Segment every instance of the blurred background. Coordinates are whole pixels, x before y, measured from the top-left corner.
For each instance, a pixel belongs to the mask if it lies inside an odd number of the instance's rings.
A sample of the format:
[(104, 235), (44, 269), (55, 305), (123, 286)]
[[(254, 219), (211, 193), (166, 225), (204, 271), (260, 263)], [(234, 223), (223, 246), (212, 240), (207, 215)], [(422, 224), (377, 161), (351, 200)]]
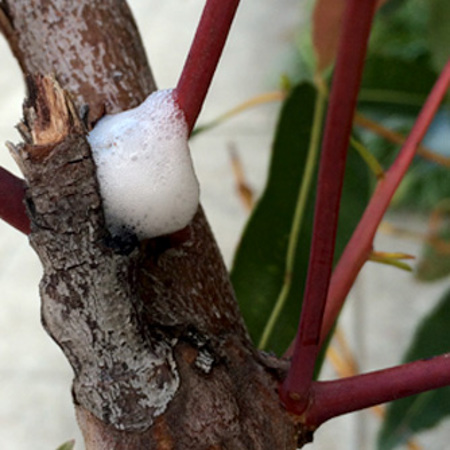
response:
[[(40, 324), (38, 288), (41, 271), (38, 260), (22, 234), (0, 222), (0, 288), (2, 293), (0, 311), (0, 448), (19, 450), (50, 450), (72, 438), (76, 439), (76, 449), (84, 448), (77, 428), (70, 397), (71, 371), (60, 350), (43, 331)], [(297, 0), (260, 0), (256, 2), (242, 1), (225, 51), (198, 124), (207, 123), (250, 98), (280, 89), (280, 83), (293, 83), (302, 78), (308, 78), (308, 66), (311, 56), (304, 50), (309, 21), (308, 6)], [(227, 264), (231, 266), (234, 252), (249, 214), (237, 190), (236, 170), (232, 167), (231, 148), (244, 174), (245, 181), (257, 199), (263, 191), (280, 102), (272, 101), (246, 111), (192, 138), (191, 148), (201, 186), (202, 202)], [(358, 362), (359, 371), (368, 371), (398, 364), (409, 345), (417, 323), (434, 306), (450, 284), (445, 270), (436, 276), (425, 273), (422, 278), (437, 280), (432, 283), (417, 280), (413, 273), (369, 262), (359, 277), (342, 317), (343, 329), (352, 355)], [(200, 0), (130, 0), (130, 4), (142, 35), (156, 81), (160, 88), (172, 88), (176, 83), (189, 48), (204, 2)], [(432, 208), (450, 194), (449, 170), (428, 162), (418, 161), (396, 200), (396, 209), (391, 212), (376, 240), (377, 250), (420, 255)], [(307, 447), (316, 450), (370, 450), (376, 448), (376, 434), (382, 421), (371, 410), (329, 421), (316, 433), (314, 442)], [(14, 127), (21, 118), (21, 106), (24, 96), (22, 77), (4, 39), (0, 37), (0, 142), (21, 140)], [(426, 144), (450, 157), (449, 116), (442, 112)], [(414, 448), (441, 450), (448, 448), (449, 424), (444, 422), (438, 429), (420, 434)], [(390, 47), (392, 55), (407, 50), (411, 59), (421, 53), (420, 41), (408, 46), (407, 30), (399, 27), (398, 47)], [(367, 132), (364, 141), (375, 149), (381, 161), (388, 163), (391, 153), (388, 144)], [(379, 120), (401, 132), (412, 119), (390, 115)], [(4, 145), (0, 157), (0, 165), (19, 175)], [(327, 362), (321, 378), (334, 379), (342, 366)], [(377, 45), (388, 35), (387, 29), (380, 28)], [(420, 31), (421, 23), (413, 25)], [(416, 17), (414, 11), (405, 12)]]

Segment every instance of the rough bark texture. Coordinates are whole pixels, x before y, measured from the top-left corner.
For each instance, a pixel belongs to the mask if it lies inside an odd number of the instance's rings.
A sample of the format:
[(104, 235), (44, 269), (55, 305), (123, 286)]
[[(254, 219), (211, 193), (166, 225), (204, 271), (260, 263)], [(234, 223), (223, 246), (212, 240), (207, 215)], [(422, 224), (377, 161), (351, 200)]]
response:
[[(152, 424), (153, 418), (164, 411), (177, 390), (179, 385), (170, 337), (146, 327), (140, 322), (142, 305), (138, 297), (135, 275), (138, 253), (137, 247), (128, 255), (119, 254), (108, 247), (108, 236), (105, 230), (100, 198), (95, 177), (95, 168), (84, 133), (83, 126), (67, 107), (63, 92), (48, 78), (38, 77), (36, 85), (30, 85), (30, 100), (25, 107), (25, 119), (31, 135), (43, 134), (48, 139), (51, 135), (50, 144), (45, 144), (41, 138), (18, 148), (18, 156), (29, 187), (27, 194), (27, 204), (32, 223), (31, 244), (38, 254), (44, 266), (44, 275), (40, 285), (43, 324), (63, 350), (75, 372), (73, 390), (75, 399), (98, 417), (120, 429), (144, 430)], [(57, 123), (42, 120), (42, 111), (50, 112), (50, 117), (65, 118)]]
[[(278, 400), (277, 387), (283, 372), (280, 362), (256, 353), (249, 340), (221, 257), (201, 208), (187, 229), (173, 235), (139, 243), (133, 239), (128, 242), (113, 242), (105, 228), (95, 174), (95, 168), (85, 136), (85, 127), (96, 121), (105, 110), (111, 112), (129, 108), (139, 103), (155, 88), (136, 29), (125, 2), (112, 0), (71, 2), (62, 0), (20, 1), (0, 1), (0, 25), (25, 73), (53, 74), (59, 84), (48, 78), (37, 77), (30, 85), (22, 131), (26, 144), (17, 148), (16, 157), (28, 181), (28, 208), (32, 224), (31, 242), (45, 267), (41, 287), (43, 319), (45, 327), (62, 348), (75, 372), (73, 391), (79, 421), (88, 449), (296, 449), (297, 439), (304, 443), (310, 436), (306, 431), (300, 432), (296, 420), (285, 412)], [(90, 114), (83, 123), (77, 115), (89, 104)], [(59, 85), (69, 93), (64, 95)]]

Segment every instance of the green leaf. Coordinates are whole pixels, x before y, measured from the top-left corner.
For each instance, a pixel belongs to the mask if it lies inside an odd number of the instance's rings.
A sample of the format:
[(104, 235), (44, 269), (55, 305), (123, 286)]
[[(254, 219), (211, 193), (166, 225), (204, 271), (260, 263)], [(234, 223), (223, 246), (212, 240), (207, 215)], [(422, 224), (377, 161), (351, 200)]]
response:
[[(302, 84), (293, 89), (283, 105), (277, 128), (268, 178), (265, 191), (257, 205), (246, 227), (234, 260), (231, 278), (244, 318), (255, 343), (259, 342), (264, 327), (283, 284), (287, 246), (299, 188), (301, 182), (309, 144), (315, 98), (315, 89), (307, 84)], [(288, 321), (277, 342), (270, 341), (269, 346), (280, 352), (284, 350), (294, 335), (299, 315), (299, 300), (296, 305), (289, 305), (294, 320)], [(301, 287), (303, 275), (295, 276), (294, 291)], [(303, 239), (299, 240), (303, 246), (303, 256), (308, 254), (309, 242), (308, 237), (306, 243)]]
[(368, 58), (365, 66), (359, 98), (360, 105), (377, 110), (382, 109), (383, 113), (417, 114), (435, 82), (437, 75), (430, 67), (430, 62), (428, 56), (419, 56), (412, 60), (402, 60), (396, 57), (375, 55), (371, 54)]
[(429, 40), (432, 62), (435, 69), (439, 72), (442, 70), (449, 57), (450, 27), (450, 2), (447, 0), (432, 0), (429, 4), (430, 11), (428, 36)]
[(75, 446), (75, 440), (71, 440), (67, 442), (58, 447), (56, 450), (73, 450)]
[(384, 5), (379, 13), (375, 17), (374, 25), (371, 32), (370, 47), (370, 52), (375, 54), (393, 57), (402, 60), (413, 60), (418, 56), (428, 54), (428, 44), (427, 40), (429, 9), (429, 2), (421, 0), (416, 0), (398, 1), (390, 0)]
[[(303, 175), (311, 131), (315, 100), (315, 89), (307, 84), (299, 84), (291, 93), (284, 103), (279, 120), (275, 140), (272, 151), (272, 158), (266, 188), (247, 225), (236, 254), (231, 274), (232, 282), (245, 320), (254, 342), (259, 342), (263, 330), (282, 288), (285, 275), (287, 246), (299, 190)], [(308, 262), (313, 219), (314, 199), (312, 194), (308, 200), (297, 246), (290, 293), (266, 348), (279, 354), (283, 353), (294, 337), (298, 323)], [(363, 160), (354, 152), (350, 152), (342, 202), (336, 250), (336, 255), (341, 253), (364, 209), (368, 195), (368, 172)]]
[[(404, 443), (416, 433), (434, 427), (442, 420), (450, 415), (450, 386), (392, 402), (389, 406), (378, 439), (378, 450), (390, 450)], [(448, 291), (431, 313), (427, 315), (418, 327), (414, 338), (404, 358), (404, 362), (409, 362), (442, 354), (450, 351), (450, 345), (448, 340), (450, 317), (450, 291)]]
[(450, 274), (450, 226), (449, 217), (447, 216), (446, 220), (442, 220), (438, 229), (433, 232), (433, 239), (426, 241), (423, 245), (415, 276), (418, 279), (422, 281), (435, 281), (444, 278)]

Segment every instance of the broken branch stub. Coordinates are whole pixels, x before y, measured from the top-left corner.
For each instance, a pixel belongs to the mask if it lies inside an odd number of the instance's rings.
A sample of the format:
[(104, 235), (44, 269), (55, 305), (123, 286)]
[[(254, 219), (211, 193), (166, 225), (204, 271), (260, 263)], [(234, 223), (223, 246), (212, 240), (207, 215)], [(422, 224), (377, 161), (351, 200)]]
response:
[(16, 156), (24, 173), (28, 185), (26, 197), (27, 205), (32, 224), (31, 244), (40, 257), (44, 270), (40, 286), (42, 301), (42, 318), (45, 328), (62, 349), (72, 366), (75, 376), (73, 386), (74, 400), (103, 422), (121, 430), (140, 431), (147, 429), (158, 415), (162, 414), (178, 389), (179, 381), (172, 352), (172, 342), (160, 335), (156, 338), (141, 323), (140, 303), (135, 288), (137, 248), (119, 255), (106, 245), (108, 234), (104, 226), (104, 218), (90, 149), (86, 140), (84, 126), (76, 115), (67, 96), (53, 79), (46, 77), (36, 77), (31, 81), (29, 98), (25, 105), (25, 123), (30, 141), (16, 149)]

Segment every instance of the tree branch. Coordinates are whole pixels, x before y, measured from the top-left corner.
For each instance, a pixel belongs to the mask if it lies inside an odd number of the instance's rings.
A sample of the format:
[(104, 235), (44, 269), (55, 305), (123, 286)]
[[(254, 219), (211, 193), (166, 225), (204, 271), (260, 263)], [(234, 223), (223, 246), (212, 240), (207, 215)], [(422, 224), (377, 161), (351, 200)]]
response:
[(423, 138), (450, 84), (450, 60), (436, 82), (413, 127), (409, 136), (392, 166), (385, 174), (384, 178), (379, 180), (375, 191), (370, 202), (365, 211), (362, 218), (344, 251), (335, 269), (331, 280), (321, 335), (322, 342), (327, 337), (344, 303), (345, 299), (361, 268), (370, 256), (374, 236), (396, 190), (414, 157), (416, 149)]
[(349, 0), (345, 14), (343, 29), (330, 98), (320, 164), (314, 224), (308, 273), (300, 323), (296, 338), (291, 366), (281, 391), (281, 397), (289, 411), (294, 407), (298, 410), (306, 407), (320, 341), (320, 333), (331, 271), (333, 258), (340, 199), (343, 181), (347, 151), (369, 34), (376, 4), (376, 0)]
[(334, 381), (317, 382), (313, 383), (310, 406), (305, 413), (305, 424), (314, 429), (331, 418), (379, 404), (450, 385), (450, 353), (428, 359), (420, 360), (395, 367), (361, 375), (354, 376)]
[[(95, 185), (95, 172), (83, 133), (70, 134), (61, 142), (26, 147), (27, 154), (38, 155), (45, 150), (55, 169), (49, 173), (38, 157), (27, 159), (26, 173), (35, 188), (29, 192), (32, 200), (30, 214), (34, 214), (32, 239), (44, 265), (44, 277), (41, 285), (44, 319), (49, 330), (64, 350), (75, 371), (74, 394), (78, 418), (88, 449), (182, 448), (188, 450), (203, 448), (280, 448), (293, 449), (311, 437), (280, 404), (276, 389), (284, 372), (280, 361), (262, 356), (252, 346), (238, 308), (225, 266), (201, 208), (187, 228), (178, 233), (145, 241), (113, 242), (103, 226), (99, 197)], [(0, 7), (8, 21), (8, 37), (24, 71), (34, 73), (54, 73), (62, 88), (68, 91), (77, 111), (90, 107), (89, 125), (105, 113), (128, 109), (142, 102), (154, 87), (137, 32), (124, 0), (81, 0), (71, 3), (64, 0), (26, 0), (1, 0)], [(116, 359), (123, 348), (131, 359)], [(61, 189), (54, 189), (53, 183), (60, 183)]]
[(180, 108), (184, 111), (190, 132), (191, 132), (197, 119), (203, 104), (221, 55), (240, 0), (207, 0), (192, 44), (175, 92)]

